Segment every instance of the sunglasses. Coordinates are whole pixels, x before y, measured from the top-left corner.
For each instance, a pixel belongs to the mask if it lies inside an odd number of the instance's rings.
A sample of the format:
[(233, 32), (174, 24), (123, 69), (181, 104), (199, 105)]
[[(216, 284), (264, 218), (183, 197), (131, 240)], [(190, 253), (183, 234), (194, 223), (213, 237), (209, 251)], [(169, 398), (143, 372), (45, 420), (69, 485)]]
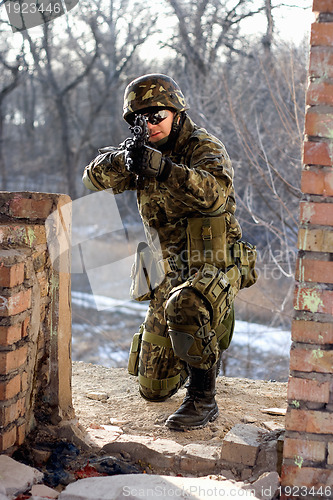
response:
[(145, 113), (143, 115), (151, 125), (156, 125), (160, 123), (164, 120), (169, 116), (169, 111), (165, 109), (155, 112)]

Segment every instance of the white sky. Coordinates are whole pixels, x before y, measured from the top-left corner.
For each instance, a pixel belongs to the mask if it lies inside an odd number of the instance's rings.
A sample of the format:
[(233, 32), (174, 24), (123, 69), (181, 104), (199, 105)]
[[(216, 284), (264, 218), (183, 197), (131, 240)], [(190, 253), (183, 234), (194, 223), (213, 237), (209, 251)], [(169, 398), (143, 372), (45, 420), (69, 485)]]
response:
[(308, 36), (311, 28), (311, 24), (314, 20), (314, 14), (312, 11), (312, 0), (292, 0), (284, 3), (291, 5), (297, 5), (308, 8), (305, 10), (301, 8), (291, 7), (285, 7), (277, 9), (274, 13), (277, 33), (278, 31), (280, 35), (280, 38), (287, 41), (291, 40), (298, 44), (302, 40), (304, 36)]
[[(309, 37), (312, 22), (314, 21), (314, 14), (312, 11), (312, 0), (284, 0), (286, 6), (277, 8), (273, 10), (275, 35), (281, 40), (293, 42), (297, 45), (306, 37)], [(169, 49), (161, 49), (159, 43), (161, 40), (166, 41), (169, 33), (172, 33), (172, 25), (178, 25), (175, 17), (173, 23), (169, 20), (167, 24), (162, 15), (160, 28), (162, 29), (162, 33), (151, 37), (140, 49), (140, 53), (148, 60), (154, 60), (169, 56)], [(265, 34), (266, 30), (266, 16), (263, 14), (255, 17), (255, 19), (250, 18), (246, 21), (242, 21), (243, 31), (249, 35), (259, 33)], [(263, 5), (263, 0), (252, 0), (260, 5)], [(281, 0), (273, 0), (273, 5), (281, 3)], [(157, 12), (159, 12), (159, 7), (156, 3)], [(151, 7), (155, 7), (152, 3)]]

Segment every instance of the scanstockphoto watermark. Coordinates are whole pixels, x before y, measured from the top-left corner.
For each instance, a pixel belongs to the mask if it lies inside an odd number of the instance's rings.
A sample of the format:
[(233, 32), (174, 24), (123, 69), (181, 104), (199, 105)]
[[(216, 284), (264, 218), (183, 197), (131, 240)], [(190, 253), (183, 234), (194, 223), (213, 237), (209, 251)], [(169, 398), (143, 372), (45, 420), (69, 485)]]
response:
[(189, 498), (187, 499), (200, 498), (256, 498), (254, 489), (245, 489), (229, 487), (225, 488), (218, 486), (210, 486), (204, 487), (201, 485), (195, 485), (179, 487), (169, 484), (171, 485), (157, 485), (151, 488), (148, 487), (144, 488), (125, 486), (122, 489), (122, 493), (123, 497), (136, 498)]
[(4, 5), (7, 13), (9, 23), (13, 32), (23, 31), (34, 27), (42, 25), (55, 19), (65, 14), (78, 4), (79, 0), (3, 0), (0, 4), (0, 6)]

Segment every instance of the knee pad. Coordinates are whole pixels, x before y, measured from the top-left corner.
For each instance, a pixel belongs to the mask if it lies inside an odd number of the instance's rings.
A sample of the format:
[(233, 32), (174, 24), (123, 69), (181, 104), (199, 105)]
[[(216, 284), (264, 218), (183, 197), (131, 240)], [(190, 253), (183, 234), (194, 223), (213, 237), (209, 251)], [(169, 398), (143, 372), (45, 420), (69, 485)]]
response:
[(187, 327), (186, 331), (179, 330), (179, 325), (175, 325), (169, 324), (169, 327), (168, 331), (175, 354), (177, 356), (191, 366), (203, 369), (209, 369), (217, 360), (219, 353), (217, 338), (214, 330), (210, 329), (210, 323), (208, 323), (200, 328), (196, 327)]

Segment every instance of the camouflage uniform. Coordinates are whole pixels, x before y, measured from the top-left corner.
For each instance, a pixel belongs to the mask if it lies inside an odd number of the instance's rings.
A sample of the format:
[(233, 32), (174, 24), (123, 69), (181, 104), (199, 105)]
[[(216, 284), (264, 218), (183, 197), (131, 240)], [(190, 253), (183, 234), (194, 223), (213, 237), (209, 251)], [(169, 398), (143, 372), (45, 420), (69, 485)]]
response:
[[(111, 165), (104, 166), (99, 157), (88, 166), (89, 176), (101, 188), (112, 188), (115, 194), (120, 193), (127, 189), (137, 189), (137, 198), (139, 210), (144, 224), (157, 230), (159, 237), (164, 259), (174, 255), (178, 255), (186, 252), (186, 238), (187, 218), (201, 216), (212, 212), (223, 205), (227, 214), (227, 241), (230, 243), (242, 237), (240, 227), (234, 215), (236, 206), (233, 185), (233, 171), (229, 157), (222, 143), (203, 129), (196, 126), (187, 116), (181, 131), (172, 151), (163, 151), (164, 156), (168, 156), (173, 161), (173, 168), (167, 181), (160, 183), (153, 179), (144, 179), (139, 189), (136, 176), (125, 169), (123, 158), (117, 149), (105, 155), (112, 156)], [(168, 334), (165, 316), (170, 323), (177, 324), (193, 325), (199, 328), (209, 322), (209, 312), (206, 304), (196, 293), (187, 289), (177, 293), (167, 301), (169, 294), (173, 287), (180, 284), (186, 277), (183, 271), (178, 273), (179, 277), (174, 277), (175, 272), (171, 273), (173, 280), (168, 275), (155, 292), (150, 304), (145, 323), (145, 331), (167, 338)], [(167, 347), (157, 346), (142, 340), (139, 368), (142, 394), (152, 399), (157, 399), (175, 391), (186, 376), (184, 372), (184, 363), (174, 356), (171, 346)], [(207, 369), (216, 362), (218, 355), (218, 348), (202, 367)], [(184, 375), (175, 383), (168, 385), (167, 380), (183, 371)], [(207, 338), (201, 339), (204, 348)], [(157, 388), (164, 383), (165, 388)], [(147, 378), (155, 382), (150, 384)]]
[[(111, 188), (115, 194), (128, 190), (136, 190), (139, 210), (144, 225), (157, 230), (164, 260), (176, 255), (182, 255), (186, 252), (188, 219), (223, 212), (226, 222), (227, 243), (231, 244), (241, 237), (241, 229), (234, 215), (236, 209), (233, 184), (233, 171), (229, 157), (223, 144), (205, 130), (196, 126), (185, 113), (184, 121), (170, 149), (163, 147), (163, 156), (171, 159), (173, 165), (166, 181), (158, 181), (154, 178), (139, 179), (135, 174), (126, 170), (124, 163), (123, 146), (111, 149), (100, 155), (87, 166), (84, 174), (85, 184), (94, 189), (104, 189)], [(168, 272), (164, 280), (154, 291), (144, 323), (144, 330), (139, 351), (139, 361), (138, 374), (141, 394), (146, 398), (154, 401), (163, 400), (178, 390), (187, 377), (190, 365), (207, 371), (216, 364), (222, 345), (217, 345), (215, 332), (211, 327), (212, 321), (217, 326), (225, 317), (212, 318), (212, 312), (207, 301), (194, 290), (189, 287), (173, 290), (188, 278), (188, 269), (185, 262), (182, 268)], [(169, 333), (172, 329), (179, 332), (185, 332), (195, 338), (195, 342), (183, 360), (175, 354)], [(137, 102), (142, 103), (142, 109), (151, 106), (165, 106), (165, 101), (156, 102), (156, 98), (151, 103), (152, 91), (142, 86), (140, 98)], [(133, 111), (128, 107), (125, 111), (125, 117)]]

